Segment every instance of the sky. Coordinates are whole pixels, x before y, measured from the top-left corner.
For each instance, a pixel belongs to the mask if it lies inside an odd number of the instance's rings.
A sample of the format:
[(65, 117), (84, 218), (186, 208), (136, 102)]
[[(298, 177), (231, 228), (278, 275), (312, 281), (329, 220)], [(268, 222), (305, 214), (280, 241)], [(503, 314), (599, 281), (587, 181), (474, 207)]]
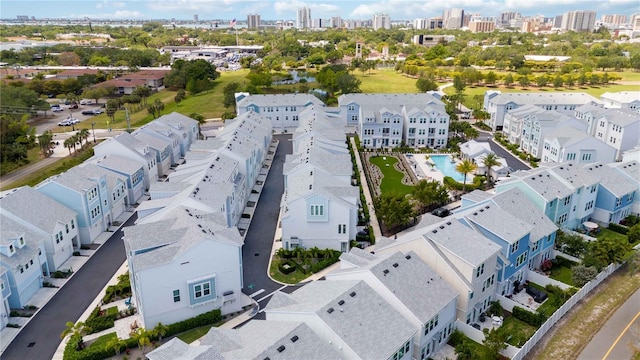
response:
[(540, 14), (551, 17), (572, 10), (596, 10), (598, 20), (602, 14), (631, 14), (640, 11), (640, 1), (636, 0), (445, 0), (262, 0), (91, 0), (75, 0), (71, 1), (59, 0), (1, 0), (0, 5), (0, 19), (15, 19), (17, 15), (33, 16), (37, 19), (48, 18), (64, 18), (75, 19), (87, 17), (94, 19), (136, 19), (140, 20), (161, 19), (192, 20), (197, 13), (200, 20), (215, 19), (237, 19), (245, 22), (247, 14), (260, 14), (262, 20), (295, 20), (297, 9), (304, 7), (311, 8), (311, 18), (328, 18), (338, 15), (344, 19), (371, 19), (374, 13), (385, 13), (390, 15), (392, 21), (441, 16), (444, 8), (462, 8), (468, 13), (479, 13), (483, 16), (496, 16), (505, 11), (518, 11), (525, 16)]

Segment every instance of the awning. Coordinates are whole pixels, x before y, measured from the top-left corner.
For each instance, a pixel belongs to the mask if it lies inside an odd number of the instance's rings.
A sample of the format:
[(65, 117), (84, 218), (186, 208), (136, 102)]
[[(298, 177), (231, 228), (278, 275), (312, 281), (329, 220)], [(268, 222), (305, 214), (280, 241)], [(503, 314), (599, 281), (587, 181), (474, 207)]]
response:
[(588, 229), (590, 230), (594, 230), (598, 229), (599, 226), (596, 223), (587, 221), (588, 222), (584, 222), (583, 225), (584, 226)]

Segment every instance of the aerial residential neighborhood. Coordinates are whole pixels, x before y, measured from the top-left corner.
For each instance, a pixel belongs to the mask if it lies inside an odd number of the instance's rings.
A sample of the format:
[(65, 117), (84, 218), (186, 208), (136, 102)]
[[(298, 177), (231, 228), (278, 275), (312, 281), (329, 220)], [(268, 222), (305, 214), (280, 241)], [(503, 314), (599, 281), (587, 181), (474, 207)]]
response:
[(392, 359), (636, 359), (640, 354), (640, 69), (640, 8), (633, 2), (590, 3), (526, 4), (495, 2), (436, 4), (372, 2), (313, 2), (302, 3), (235, 2), (215, 11), (219, 2), (76, 2), (76, 9), (58, 9), (53, 2), (3, 2), (0, 23), (0, 160), (0, 356), (4, 359)]

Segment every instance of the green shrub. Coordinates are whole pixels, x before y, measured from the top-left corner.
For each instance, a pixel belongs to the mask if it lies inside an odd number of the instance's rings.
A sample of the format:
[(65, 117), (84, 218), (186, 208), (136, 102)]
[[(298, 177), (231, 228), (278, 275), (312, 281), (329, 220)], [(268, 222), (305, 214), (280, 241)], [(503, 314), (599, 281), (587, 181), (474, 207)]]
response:
[(168, 329), (164, 337), (169, 337), (177, 334), (197, 327), (214, 324), (221, 320), (221, 311), (217, 309), (206, 313), (204, 313), (193, 318), (187, 319), (167, 326)]
[(609, 223), (608, 229), (621, 234), (625, 235), (629, 232), (629, 228), (625, 226), (614, 223)]
[(85, 324), (90, 330), (90, 334), (96, 333), (110, 328), (114, 327), (114, 319), (107, 316), (101, 316), (86, 320)]
[(513, 317), (526, 323), (533, 326), (538, 327), (543, 324), (547, 320), (546, 316), (540, 313), (534, 313), (514, 305), (512, 312)]
[(287, 275), (295, 271), (296, 267), (291, 260), (283, 260), (278, 264), (278, 268), (279, 270), (282, 274)]

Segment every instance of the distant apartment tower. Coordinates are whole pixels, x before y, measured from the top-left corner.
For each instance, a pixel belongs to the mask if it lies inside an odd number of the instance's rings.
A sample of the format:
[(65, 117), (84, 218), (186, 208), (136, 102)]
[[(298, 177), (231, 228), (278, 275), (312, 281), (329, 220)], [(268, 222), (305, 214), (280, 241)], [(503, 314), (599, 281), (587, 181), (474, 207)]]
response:
[(199, 20), (198, 14), (195, 14), (193, 17), (194, 22), (198, 22)]
[(517, 12), (505, 12), (501, 13), (498, 19), (499, 23), (503, 25), (504, 26), (509, 26), (511, 20), (518, 19), (522, 18), (521, 13)]
[(640, 30), (640, 13), (636, 13), (631, 16), (630, 27), (635, 31)]
[(29, 20), (29, 16), (25, 15), (17, 15), (17, 20), (22, 21), (27, 21)]
[(297, 14), (297, 21), (296, 25), (297, 29), (303, 29), (310, 28), (311, 26), (311, 12), (309, 8), (305, 7), (298, 9)]
[(601, 22), (605, 24), (618, 25), (626, 24), (628, 19), (626, 15), (618, 14), (606, 14), (601, 16)]
[(442, 17), (435, 17), (429, 19), (428, 29), (440, 29), (444, 27), (444, 22)]
[(458, 29), (463, 26), (464, 18), (464, 9), (453, 8), (455, 9), (448, 9), (443, 12), (443, 18), (444, 28), (451, 29)]
[(574, 31), (578, 32), (582, 31), (586, 31), (591, 32), (594, 28), (596, 17), (596, 11), (586, 10), (584, 11), (580, 10), (578, 11), (572, 11), (566, 12), (562, 15), (562, 19), (561, 30)]
[(330, 27), (333, 28), (342, 28), (343, 26), (343, 21), (341, 17), (339, 16), (335, 16), (337, 17), (332, 17), (330, 20)]
[(259, 14), (250, 14), (248, 15), (247, 16), (247, 28), (252, 29), (258, 29), (260, 26), (260, 22), (261, 22)]
[(391, 27), (391, 22), (390, 17), (388, 14), (376, 13), (373, 18), (373, 30), (376, 31), (379, 29), (390, 29)]
[(419, 30), (427, 29), (428, 28), (429, 20), (430, 19), (422, 18), (418, 18), (413, 21), (413, 28)]
[(470, 31), (474, 33), (485, 32), (491, 32), (495, 30), (495, 21), (477, 20), (471, 20), (468, 25), (469, 31)]

